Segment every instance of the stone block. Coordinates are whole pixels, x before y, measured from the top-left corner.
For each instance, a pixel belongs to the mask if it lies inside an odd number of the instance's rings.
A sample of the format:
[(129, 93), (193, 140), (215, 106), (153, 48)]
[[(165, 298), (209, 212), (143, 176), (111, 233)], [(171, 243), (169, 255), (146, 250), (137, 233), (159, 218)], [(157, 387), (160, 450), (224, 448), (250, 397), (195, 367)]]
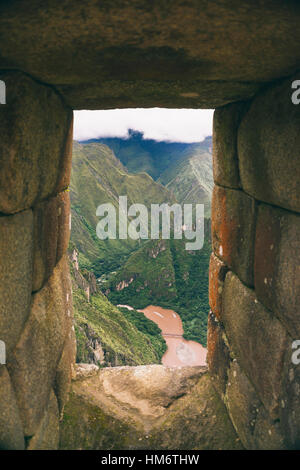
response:
[(59, 193), (57, 197), (58, 219), (58, 223), (59, 231), (58, 229), (57, 252), (56, 263), (58, 263), (63, 256), (67, 251), (69, 243), (71, 227), (71, 218), (70, 195), (70, 191), (64, 191)]
[[(281, 400), (281, 406), (280, 421), (285, 437), (285, 446), (289, 449), (300, 450), (300, 370), (299, 366), (300, 350), (298, 346), (298, 353), (292, 346), (294, 341), (291, 337), (289, 347), (287, 352), (285, 364), (283, 372), (284, 377), (283, 382), (283, 388)], [(295, 362), (293, 355), (295, 352), (297, 361)]]
[(175, 449), (183, 450), (187, 449), (210, 450), (241, 450), (243, 447), (239, 438), (235, 431), (223, 402), (214, 388), (212, 383), (208, 374), (204, 374), (200, 379), (190, 394), (184, 396), (174, 404), (164, 418), (159, 426), (154, 430), (152, 440), (152, 448), (157, 449)]
[(253, 286), (253, 266), (254, 248), (255, 228), (256, 204), (254, 200), (243, 192), (239, 190), (234, 190), (215, 186), (213, 191), (212, 204), (212, 241), (214, 253), (227, 265), (233, 270), (246, 285)]
[(256, 391), (239, 365), (235, 358), (231, 364), (228, 374), (228, 381), (226, 391), (225, 402), (232, 422), (242, 442), (246, 449), (277, 450), (285, 448), (284, 437), (279, 423), (271, 420), (258, 397)]
[(194, 367), (169, 368), (161, 365), (148, 365), (135, 367), (119, 367), (105, 368), (86, 377), (82, 375), (72, 384), (72, 392), (66, 406), (63, 420), (61, 424), (61, 434), (60, 445), (61, 449), (88, 449), (92, 450), (111, 449), (123, 450), (144, 449), (242, 449), (241, 444), (229, 418), (226, 408), (213, 386), (209, 375), (204, 368)]
[(65, 256), (55, 268), (46, 285), (37, 293), (32, 296), (32, 302), (30, 314), (20, 339), (7, 364), (11, 378), (16, 394), (24, 429), (25, 436), (32, 436), (36, 433), (48, 403), (50, 392), (53, 386), (58, 365), (66, 338), (72, 323), (71, 312), (68, 306), (68, 299), (71, 299), (71, 290), (68, 267)]
[(238, 133), (238, 152), (240, 176), (243, 189), (249, 194), (259, 200), (291, 210), (300, 212), (300, 172), (299, 163), (300, 141), (300, 107), (292, 103), (291, 97), (293, 90), (291, 86), (293, 80), (299, 79), (299, 73), (295, 76), (272, 85), (257, 95), (241, 122)]
[(228, 268), (213, 252), (210, 258), (209, 275), (209, 300), (210, 306), (214, 314), (219, 320), (221, 319), (222, 301), (222, 295), (225, 278)]
[(8, 357), (18, 341), (26, 321), (29, 314), (31, 298), (32, 284), (33, 235), (33, 218), (32, 211), (28, 210), (18, 214), (10, 216), (4, 216), (0, 217), (0, 309), (0, 340), (4, 341), (6, 346), (6, 352)]
[(0, 365), (0, 450), (23, 450), (25, 445), (24, 440), (23, 429), (15, 396), (8, 372), (4, 365)]
[(70, 184), (72, 165), (72, 160), (73, 138), (73, 112), (68, 111), (68, 116), (66, 134), (63, 143), (62, 157), (60, 160), (60, 164), (58, 178), (57, 183), (55, 189), (55, 193), (60, 193), (68, 188)]
[(60, 416), (62, 417), (64, 406), (67, 401), (70, 389), (71, 380), (75, 373), (76, 349), (76, 339), (75, 334), (74, 327), (72, 327), (67, 335), (62, 355), (57, 368), (55, 379), (54, 389), (57, 399), (59, 408)]
[(1, 142), (0, 153), (0, 213), (15, 213), (31, 207), (38, 201), (43, 200), (65, 188), (69, 183), (71, 159), (71, 134), (72, 110), (65, 105), (59, 95), (50, 87), (36, 82), (21, 72), (6, 71), (0, 73), (0, 79), (5, 81), (6, 87), (7, 104), (0, 107)]
[(34, 265), (33, 286), (32, 290), (35, 292), (42, 288), (45, 282), (50, 276), (55, 266), (56, 262), (58, 231), (57, 201), (56, 197), (40, 203), (33, 209), (34, 219)]
[(34, 265), (33, 288), (34, 292), (41, 288), (52, 273), (54, 267), (59, 261), (67, 249), (69, 241), (70, 231), (70, 198), (68, 192), (62, 192), (56, 196), (40, 203), (34, 209)]
[(27, 450), (57, 450), (59, 443), (59, 414), (57, 401), (55, 395), (53, 391), (50, 392), (49, 402), (36, 434), (31, 438), (28, 445)]
[(229, 272), (226, 276), (224, 288), (222, 319), (230, 345), (240, 365), (257, 391), (258, 395), (272, 419), (278, 419), (280, 408), (280, 401), (285, 360), (286, 353), (290, 346), (290, 341), (287, 333), (278, 319), (267, 310), (263, 306), (257, 299), (253, 290), (245, 287), (233, 272)]
[(262, 203), (259, 207), (257, 223), (255, 247), (255, 259), (254, 266), (255, 288), (258, 299), (268, 308), (274, 312), (284, 323), (292, 337), (296, 338), (300, 336), (300, 220), (300, 216), (285, 210), (281, 210)]
[(216, 109), (214, 113), (213, 124), (213, 174), (215, 183), (224, 186), (231, 188), (240, 188), (240, 184), (237, 147), (237, 131), (243, 113), (246, 106), (246, 102), (238, 102), (221, 107)]
[(208, 347), (207, 362), (209, 371), (213, 384), (221, 396), (224, 396), (227, 379), (227, 375), (230, 364), (230, 354), (224, 330), (212, 312), (210, 312), (208, 318), (207, 349)]

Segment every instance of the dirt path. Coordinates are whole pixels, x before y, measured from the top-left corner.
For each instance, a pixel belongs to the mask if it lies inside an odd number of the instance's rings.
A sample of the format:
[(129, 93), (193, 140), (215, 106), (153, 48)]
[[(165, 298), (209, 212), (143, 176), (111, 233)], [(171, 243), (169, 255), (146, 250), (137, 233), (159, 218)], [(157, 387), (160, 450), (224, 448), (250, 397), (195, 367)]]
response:
[(206, 358), (207, 350), (200, 344), (194, 341), (187, 341), (182, 336), (183, 332), (182, 321), (178, 314), (172, 310), (151, 305), (140, 311), (144, 313), (145, 316), (156, 323), (161, 329), (167, 344), (168, 348), (162, 359), (162, 364), (168, 366), (193, 366), (197, 365), (201, 366), (206, 365)]

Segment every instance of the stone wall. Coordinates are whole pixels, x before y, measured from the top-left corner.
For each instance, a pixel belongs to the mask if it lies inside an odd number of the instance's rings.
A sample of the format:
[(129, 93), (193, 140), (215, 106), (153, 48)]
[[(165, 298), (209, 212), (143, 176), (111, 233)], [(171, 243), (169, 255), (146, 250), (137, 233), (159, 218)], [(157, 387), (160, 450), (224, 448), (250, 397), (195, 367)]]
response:
[[(291, 103), (291, 84), (296, 76), (266, 86), (251, 101), (234, 103), (216, 110), (214, 120), (214, 142), (213, 149), (215, 185), (212, 206), (212, 227), (213, 249), (210, 270), (210, 312), (208, 335), (208, 364), (215, 388), (225, 405), (236, 432), (244, 447), (251, 449), (300, 448), (300, 367), (292, 363), (292, 342), (300, 338), (300, 263), (299, 244), (300, 222), (300, 178), (298, 165), (300, 145), (300, 108)], [(71, 168), (72, 112), (58, 93), (51, 87), (35, 81), (24, 73), (8, 71), (0, 74), (6, 85), (7, 105), (0, 107), (1, 138), (0, 155), (0, 340), (6, 344), (6, 364), (0, 364), (0, 449), (39, 449), (58, 448), (59, 422), (67, 399), (75, 356), (75, 341), (72, 320), (72, 294), (66, 255), (70, 228), (70, 206), (68, 188)]]
[(1, 72), (0, 77), (6, 84), (7, 104), (0, 107), (1, 142), (0, 155), (0, 338), (6, 344), (6, 364), (0, 365), (0, 449), (45, 449), (58, 448), (59, 422), (68, 392), (75, 355), (75, 341), (72, 323), (72, 305), (71, 284), (66, 256), (70, 229), (70, 205), (68, 189), (71, 167), (72, 123), (72, 110), (66, 106), (61, 98), (52, 88), (36, 82), (24, 74), (17, 72)]
[(300, 142), (300, 106), (293, 105), (291, 99), (291, 84), (299, 75), (272, 84), (259, 93), (253, 100), (228, 105), (215, 111), (214, 120), (213, 152), (215, 185), (212, 206), (212, 226), (213, 252), (210, 263), (210, 307), (208, 338), (208, 362), (213, 381), (227, 408), (233, 424), (244, 446), (249, 449), (300, 448), (300, 366), (292, 363), (292, 342), (300, 338), (300, 177), (299, 164)]

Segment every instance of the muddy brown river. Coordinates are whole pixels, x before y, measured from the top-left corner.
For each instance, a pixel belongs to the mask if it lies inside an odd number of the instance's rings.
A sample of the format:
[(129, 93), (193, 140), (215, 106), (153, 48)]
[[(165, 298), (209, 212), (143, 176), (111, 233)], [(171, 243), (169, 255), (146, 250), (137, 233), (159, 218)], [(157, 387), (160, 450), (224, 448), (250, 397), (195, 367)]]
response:
[(166, 341), (168, 348), (162, 359), (162, 363), (167, 366), (185, 366), (206, 365), (206, 358), (207, 350), (200, 344), (194, 341), (185, 340), (182, 336), (183, 332), (182, 322), (180, 316), (175, 311), (157, 306), (150, 305), (144, 309), (139, 311), (143, 313), (146, 317), (153, 321), (161, 328), (163, 337)]

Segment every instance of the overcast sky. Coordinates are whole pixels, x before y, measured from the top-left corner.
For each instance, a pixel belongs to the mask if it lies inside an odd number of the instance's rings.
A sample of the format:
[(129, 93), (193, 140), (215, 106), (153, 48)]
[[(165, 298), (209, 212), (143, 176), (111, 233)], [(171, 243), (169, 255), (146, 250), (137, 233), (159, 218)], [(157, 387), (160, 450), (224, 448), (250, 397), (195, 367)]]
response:
[(74, 140), (83, 140), (102, 137), (128, 137), (128, 129), (132, 129), (140, 131), (144, 133), (144, 138), (153, 139), (160, 141), (166, 140), (176, 142), (200, 142), (207, 136), (212, 135), (212, 124), (213, 110), (175, 109), (152, 108), (148, 109), (122, 109), (95, 111), (75, 111), (74, 132)]

